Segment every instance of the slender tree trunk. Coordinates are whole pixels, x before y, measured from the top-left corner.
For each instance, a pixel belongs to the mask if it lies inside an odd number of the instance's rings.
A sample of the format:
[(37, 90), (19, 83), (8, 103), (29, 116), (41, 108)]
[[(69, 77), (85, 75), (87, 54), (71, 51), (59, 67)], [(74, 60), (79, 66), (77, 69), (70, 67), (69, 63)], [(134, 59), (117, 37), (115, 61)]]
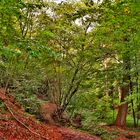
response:
[[(137, 97), (137, 104), (139, 101), (139, 87), (138, 78), (138, 74), (137, 76), (137, 80), (136, 78), (137, 85), (136, 89)], [(140, 114), (139, 116), (140, 109), (140, 105), (137, 105), (137, 113), (136, 111), (137, 115), (137, 127), (139, 124), (139, 118)]]
[[(133, 99), (131, 99), (132, 112), (134, 124), (134, 127), (137, 127), (136, 121), (136, 117), (135, 112)], [(133, 87), (132, 83), (131, 76), (129, 77), (130, 83), (130, 93), (132, 96), (133, 92)]]
[(59, 92), (58, 90), (59, 94), (59, 98), (58, 96), (59, 100), (59, 102), (60, 106), (62, 102), (62, 98), (61, 85), (61, 66), (59, 62), (58, 65), (58, 88)]
[(137, 113), (137, 127), (139, 124), (139, 118), (140, 114), (139, 116), (140, 109), (139, 98), (139, 75), (138, 68), (138, 64), (137, 60), (138, 62), (137, 58), (138, 59), (136, 55), (135, 58), (135, 71), (136, 71), (135, 75), (136, 81), (135, 80), (136, 84), (136, 88), (137, 98), (137, 107), (136, 111), (137, 109), (136, 115)]
[(57, 65), (55, 60), (54, 59), (53, 66), (53, 70), (54, 72), (53, 79), (54, 77), (53, 82), (53, 98), (52, 96), (53, 103), (58, 104), (58, 95), (59, 97), (58, 93), (58, 89), (57, 76), (57, 72), (56, 68), (57, 70), (56, 66), (57, 68), (56, 64)]

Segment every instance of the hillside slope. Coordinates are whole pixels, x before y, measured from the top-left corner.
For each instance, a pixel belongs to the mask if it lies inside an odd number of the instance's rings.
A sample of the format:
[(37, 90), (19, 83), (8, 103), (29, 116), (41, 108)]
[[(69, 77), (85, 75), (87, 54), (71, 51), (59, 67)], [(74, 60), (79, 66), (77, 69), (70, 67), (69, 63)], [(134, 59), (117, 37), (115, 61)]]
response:
[(24, 109), (21, 108), (12, 98), (12, 97), (7, 96), (1, 89), (0, 92), (0, 98), (3, 103), (5, 107), (5, 112), (4, 110), (3, 112), (1, 107), (0, 120), (0, 140), (43, 140), (99, 140), (99, 138), (91, 135), (66, 128), (62, 127), (60, 127), (48, 124), (44, 124), (39, 122), (34, 118), (30, 115), (24, 112)]

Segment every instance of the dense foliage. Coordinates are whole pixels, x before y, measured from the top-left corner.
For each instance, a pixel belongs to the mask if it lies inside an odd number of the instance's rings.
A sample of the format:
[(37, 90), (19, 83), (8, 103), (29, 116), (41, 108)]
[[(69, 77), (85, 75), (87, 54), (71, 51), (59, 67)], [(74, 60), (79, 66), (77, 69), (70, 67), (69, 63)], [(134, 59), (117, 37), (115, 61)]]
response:
[[(71, 119), (75, 113), (79, 113), (83, 119), (83, 125), (88, 128), (91, 125), (102, 122), (109, 123), (115, 122), (116, 125), (125, 126), (126, 117), (121, 112), (123, 111), (128, 117), (130, 121), (134, 120), (134, 126), (138, 125), (138, 122), (140, 110), (139, 99), (140, 101), (139, 88), (139, 75), (140, 65), (139, 61), (140, 45), (140, 8), (138, 0), (104, 0), (95, 2), (91, 0), (71, 1), (64, 1), (60, 3), (50, 2), (45, 2), (37, 0), (32, 1), (20, 0), (8, 0), (0, 2), (0, 87), (4, 88), (8, 94), (12, 95), (25, 109), (29, 113), (37, 115), (39, 106), (45, 102), (52, 102), (60, 106), (60, 113), (64, 112), (66, 109)], [(125, 122), (119, 125), (119, 119), (121, 122)], [(118, 110), (118, 115), (116, 116)]]

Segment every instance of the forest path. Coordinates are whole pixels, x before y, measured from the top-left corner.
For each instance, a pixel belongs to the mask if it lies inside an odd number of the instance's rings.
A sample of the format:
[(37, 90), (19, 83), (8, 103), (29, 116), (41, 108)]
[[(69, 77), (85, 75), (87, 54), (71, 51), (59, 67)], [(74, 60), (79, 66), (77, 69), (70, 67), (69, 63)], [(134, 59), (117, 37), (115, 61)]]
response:
[(86, 133), (80, 132), (76, 131), (78, 130), (73, 130), (69, 128), (61, 127), (48, 124), (45, 124), (38, 121), (32, 116), (26, 113), (23, 108), (16, 103), (13, 98), (6, 95), (4, 91), (0, 90), (0, 100), (3, 104), (4, 107), (5, 105), (5, 109), (1, 107), (0, 110), (0, 140), (99, 140), (101, 139), (97, 137)]
[(98, 137), (84, 133), (76, 131), (64, 129), (65, 130), (61, 132), (62, 135), (64, 140), (100, 140)]
[[(54, 126), (48, 125), (46, 123), (46, 126), (37, 124), (31, 124), (31, 122), (30, 121), (30, 125), (27, 126), (31, 128), (29, 129), (33, 131), (31, 132), (29, 131), (24, 127), (18, 123), (14, 120), (0, 120), (0, 140), (99, 140), (101, 139), (95, 136), (80, 132), (66, 128), (62, 128)], [(33, 132), (35, 133), (32, 133)]]
[(87, 133), (82, 132), (75, 130), (73, 130), (69, 128), (59, 127), (61, 128), (56, 128), (61, 135), (62, 139), (63, 140), (100, 140), (100, 138), (89, 134)]

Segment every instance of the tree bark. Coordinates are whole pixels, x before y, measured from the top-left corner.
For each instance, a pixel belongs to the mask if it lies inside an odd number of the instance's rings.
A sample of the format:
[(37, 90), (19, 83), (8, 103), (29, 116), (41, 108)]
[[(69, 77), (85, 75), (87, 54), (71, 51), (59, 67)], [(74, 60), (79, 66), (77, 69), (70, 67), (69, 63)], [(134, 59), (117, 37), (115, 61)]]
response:
[(123, 59), (124, 69), (125, 70), (123, 76), (123, 84), (121, 88), (121, 103), (120, 101), (121, 105), (119, 107), (117, 116), (115, 122), (115, 126), (124, 127), (126, 127), (126, 120), (128, 108), (128, 102), (125, 101), (125, 98), (129, 95), (129, 91), (130, 87), (129, 87), (130, 85), (129, 84), (130, 70), (131, 66), (130, 68), (131, 63), (130, 65), (130, 60), (129, 55), (126, 54)]
[[(134, 127), (137, 127), (136, 120), (136, 116), (134, 106), (134, 102), (132, 98), (131, 97), (131, 102), (132, 110), (132, 114), (134, 123)], [(131, 76), (129, 77), (130, 83), (129, 82), (130, 89), (130, 95), (133, 95), (133, 86)]]
[[(121, 103), (122, 103), (120, 106), (119, 107), (117, 116), (115, 122), (115, 126), (124, 127), (126, 127), (126, 120), (128, 107), (128, 103), (123, 101), (125, 101), (126, 100), (124, 100), (126, 96), (129, 92), (129, 87), (128, 86), (126, 87), (122, 87), (121, 89)], [(124, 102), (123, 104), (122, 102)]]

